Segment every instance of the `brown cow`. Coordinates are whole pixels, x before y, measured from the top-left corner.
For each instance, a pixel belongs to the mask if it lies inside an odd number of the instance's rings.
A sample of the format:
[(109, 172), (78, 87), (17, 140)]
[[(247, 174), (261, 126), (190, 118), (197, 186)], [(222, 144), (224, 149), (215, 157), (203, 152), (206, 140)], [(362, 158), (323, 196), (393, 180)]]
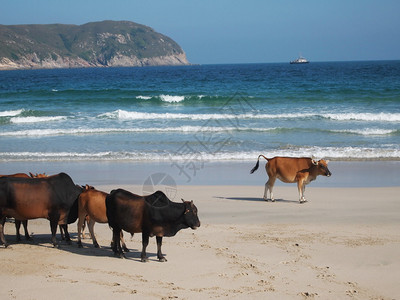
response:
[[(106, 205), (105, 201), (108, 194), (104, 192), (97, 190), (90, 186), (86, 185), (83, 192), (80, 195), (78, 199), (78, 222), (77, 226), (78, 230), (78, 247), (82, 247), (81, 238), (81, 233), (87, 216), (88, 218), (88, 226), (91, 238), (92, 238), (93, 244), (96, 248), (99, 248), (94, 232), (94, 225), (96, 222), (101, 223), (108, 223), (106, 212)], [(122, 246), (125, 252), (129, 252), (123, 239), (122, 231), (121, 236)]]
[[(31, 238), (28, 232), (27, 223), (29, 222), (26, 220), (21, 221), (16, 219), (15, 218), (16, 237), (17, 241), (21, 241), (20, 230), (21, 222), (23, 225), (25, 234), (25, 238), (28, 240), (32, 239)], [(29, 171), (29, 175), (28, 175), (24, 173), (18, 173), (7, 175), (0, 175), (0, 177), (9, 177), (28, 178), (38, 178), (49, 177), (44, 173), (40, 174), (36, 173), (35, 175), (30, 172)], [(60, 229), (61, 231), (61, 226)]]
[(312, 181), (319, 175), (330, 177), (331, 173), (328, 168), (328, 160), (322, 160), (316, 161), (310, 158), (300, 158), (280, 157), (268, 158), (263, 155), (259, 155), (256, 165), (251, 171), (251, 174), (258, 169), (260, 156), (267, 160), (267, 163), (265, 167), (269, 178), (265, 185), (264, 200), (268, 201), (267, 192), (270, 191), (271, 201), (274, 202), (273, 191), (274, 184), (277, 178), (286, 183), (293, 183), (297, 182), (300, 203), (307, 202), (304, 196), (305, 190), (305, 186)]
[[(193, 202), (185, 201), (182, 203), (176, 203), (169, 200), (164, 193), (159, 191), (149, 196), (139, 196), (122, 189), (114, 190), (107, 196), (106, 201), (107, 215), (110, 227), (113, 229), (113, 252), (123, 258), (123, 253), (119, 242), (120, 232), (124, 230), (132, 234), (142, 232), (142, 245), (141, 262), (147, 261), (146, 250), (150, 236), (156, 236), (157, 246), (157, 256), (160, 262), (166, 261), (161, 251), (162, 240), (163, 236), (173, 236), (180, 230), (189, 227), (193, 229), (200, 227), (200, 222), (197, 215), (197, 209)], [(163, 207), (156, 207), (150, 203), (156, 203), (154, 202), (165, 203)]]
[(70, 238), (67, 229), (67, 225), (76, 221), (78, 212), (78, 203), (77, 199), (82, 189), (74, 184), (71, 178), (65, 172), (44, 178), (22, 178), (4, 177), (0, 178), (0, 238), (4, 245), (7, 246), (4, 236), (3, 225), (7, 216), (13, 217), (19, 220), (24, 220), (40, 218), (45, 218), (50, 220), (53, 246), (57, 246), (56, 236), (57, 224), (62, 225), (66, 235), (66, 240), (70, 242)]

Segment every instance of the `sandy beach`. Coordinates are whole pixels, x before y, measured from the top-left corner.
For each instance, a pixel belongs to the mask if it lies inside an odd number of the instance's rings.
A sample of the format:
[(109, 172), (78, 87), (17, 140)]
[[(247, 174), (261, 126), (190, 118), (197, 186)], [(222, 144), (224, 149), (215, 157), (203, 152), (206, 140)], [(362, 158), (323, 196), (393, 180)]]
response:
[[(28, 227), (34, 241), (15, 243), (15, 229), (13, 224), (6, 223), (6, 238), (12, 246), (8, 248), (0, 247), (0, 254), (2, 270), (0, 276), (0, 299), (84, 299), (96, 297), (103, 299), (114, 297), (121, 299), (322, 299), (400, 299), (400, 232), (400, 204), (399, 199), (400, 187), (316, 187), (311, 184), (306, 191), (308, 203), (298, 204), (297, 188), (293, 185), (277, 186), (275, 190), (276, 203), (262, 201), (263, 185), (178, 185), (174, 200), (193, 200), (198, 208), (201, 227), (195, 231), (187, 229), (181, 231), (174, 237), (163, 239), (163, 252), (168, 261), (164, 263), (157, 262), (155, 238), (151, 238), (148, 250), (150, 262), (140, 263), (141, 236), (126, 237), (129, 252), (126, 259), (115, 258), (110, 248), (111, 231), (107, 224), (95, 224), (95, 232), (101, 248), (95, 250), (89, 237), (83, 240), (84, 248), (78, 248), (76, 242), (76, 223), (69, 226), (73, 241), (71, 246), (62, 241), (59, 249), (53, 248), (50, 242), (50, 229), (48, 220), (31, 220)], [(96, 185), (99, 190), (108, 192), (117, 187), (123, 187), (135, 193), (142, 193), (143, 185), (112, 185)]]

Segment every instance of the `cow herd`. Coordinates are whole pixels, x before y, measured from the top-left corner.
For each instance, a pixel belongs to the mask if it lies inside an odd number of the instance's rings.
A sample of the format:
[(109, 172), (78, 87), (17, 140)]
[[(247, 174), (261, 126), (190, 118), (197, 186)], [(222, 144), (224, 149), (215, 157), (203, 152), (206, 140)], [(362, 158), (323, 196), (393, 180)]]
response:
[[(19, 173), (10, 175), (0, 175), (0, 240), (7, 248), (7, 244), (4, 234), (4, 226), (7, 218), (15, 218), (17, 240), (20, 240), (19, 228), (22, 221), (24, 226), (26, 239), (30, 239), (27, 229), (27, 220), (41, 218), (50, 220), (51, 240), (54, 246), (58, 246), (56, 238), (57, 226), (59, 226), (62, 236), (67, 242), (72, 243), (68, 231), (68, 224), (74, 223), (78, 218), (78, 246), (82, 248), (81, 234), (86, 221), (94, 246), (99, 247), (94, 232), (94, 223), (108, 223), (112, 230), (112, 250), (117, 257), (124, 257), (124, 252), (129, 251), (125, 244), (122, 231), (132, 233), (142, 233), (142, 244), (141, 261), (147, 261), (146, 251), (149, 241), (149, 237), (155, 236), (157, 244), (157, 258), (161, 261), (166, 261), (161, 251), (162, 240), (164, 236), (174, 236), (179, 230), (187, 228), (195, 229), (201, 226), (194, 201), (183, 201), (179, 203), (170, 201), (165, 194), (159, 191), (147, 196), (141, 196), (122, 189), (113, 190), (109, 194), (98, 190), (90, 186), (80, 186), (75, 184), (70, 176), (64, 173), (48, 176), (44, 174), (30, 174)], [(328, 161), (322, 160), (317, 161), (310, 158), (299, 158), (275, 157), (270, 159), (264, 156), (260, 155), (251, 173), (258, 169), (260, 156), (267, 160), (266, 169), (269, 178), (265, 186), (264, 200), (268, 200), (267, 194), (269, 190), (271, 201), (274, 201), (273, 194), (273, 186), (277, 178), (284, 182), (296, 182), (298, 186), (300, 204), (306, 201), (304, 196), (305, 186), (319, 175), (332, 176), (327, 166)]]
[[(161, 251), (162, 236), (173, 236), (181, 229), (188, 228), (197, 229), (200, 225), (196, 207), (192, 201), (183, 201), (183, 203), (176, 203), (169, 200), (165, 194), (159, 191), (149, 196), (139, 196), (122, 189), (114, 190), (109, 194), (97, 190), (89, 186), (80, 186), (75, 184), (69, 175), (62, 173), (51, 176), (29, 176), (22, 173), (0, 176), (0, 240), (7, 248), (7, 244), (4, 234), (4, 227), (6, 218), (15, 218), (17, 231), (17, 238), (19, 238), (19, 225), (21, 221), (25, 222), (30, 219), (45, 218), (50, 221), (51, 235), (51, 240), (54, 246), (57, 247), (56, 233), (58, 224), (67, 242), (71, 243), (67, 225), (73, 223), (79, 218), (78, 225), (78, 246), (82, 248), (81, 237), (81, 230), (86, 219), (94, 246), (99, 247), (94, 234), (94, 222), (108, 223), (112, 229), (112, 248), (115, 254), (120, 257), (124, 256), (124, 251), (128, 251), (123, 241), (122, 229), (132, 234), (142, 232), (142, 246), (141, 261), (147, 261), (146, 250), (150, 236), (156, 236), (157, 244), (157, 256), (160, 261), (166, 260)], [(27, 238), (27, 223), (24, 223)]]

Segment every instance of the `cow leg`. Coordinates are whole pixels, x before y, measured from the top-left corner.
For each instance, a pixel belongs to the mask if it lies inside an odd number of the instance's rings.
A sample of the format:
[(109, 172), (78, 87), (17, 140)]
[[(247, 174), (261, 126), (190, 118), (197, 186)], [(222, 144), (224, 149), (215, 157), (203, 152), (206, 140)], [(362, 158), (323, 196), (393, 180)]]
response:
[(99, 248), (99, 245), (95, 236), (94, 231), (94, 227), (95, 221), (91, 218), (88, 224), (88, 226), (90, 234), (93, 244), (95, 248)]
[(58, 245), (56, 237), (57, 228), (58, 222), (58, 218), (50, 218), (50, 224), (52, 236), (51, 240), (53, 244), (54, 247), (58, 247)]
[(64, 232), (66, 242), (69, 244), (71, 244), (71, 241), (70, 236), (68, 230), (68, 225), (66, 224), (61, 224), (63, 225), (59, 225), (60, 229), (62, 228)]
[(16, 239), (17, 241), (21, 241), (20, 230), (21, 223), (23, 224), (25, 236), (26, 240), (30, 240), (32, 238), (29, 235), (27, 227), (27, 220), (22, 221), (18, 220), (15, 220), (16, 234)]
[(27, 224), (28, 226), (28, 220), (26, 220), (22, 221), (22, 223), (24, 228), (25, 236), (26, 240), (31, 240), (31, 238), (29, 234)]
[(149, 234), (143, 232), (142, 235), (142, 246), (141, 261), (143, 262), (147, 262), (148, 260), (147, 256), (146, 255), (146, 249), (148, 245), (149, 241)]
[(15, 219), (16, 236), (16, 239), (18, 242), (21, 241), (20, 232), (21, 221)]
[(78, 247), (81, 248), (83, 247), (81, 241), (82, 238), (84, 238), (84, 232), (86, 219), (87, 215), (86, 217), (85, 213), (81, 214), (81, 212), (78, 217), (78, 222), (77, 226), (78, 232)]
[(8, 247), (8, 245), (5, 239), (4, 232), (4, 227), (6, 219), (6, 217), (4, 216), (2, 216), (0, 222), (0, 239), (2, 243), (3, 243), (5, 247)]
[(86, 226), (88, 223), (88, 216), (86, 216), (84, 221), (83, 222), (81, 229), (81, 238), (84, 239), (85, 239), (85, 230)]
[(120, 234), (122, 230), (113, 228), (113, 242), (112, 249), (114, 253), (115, 256), (117, 256), (121, 258), (125, 257), (122, 251), (122, 249), (120, 243)]
[(61, 240), (65, 240), (65, 236), (63, 228), (60, 226), (59, 226), (61, 238)]
[(306, 200), (304, 196), (305, 186), (304, 182), (301, 180), (300, 179), (297, 183), (298, 187), (299, 197), (299, 202), (302, 203), (306, 202)]
[(275, 200), (273, 196), (273, 189), (276, 179), (277, 178), (272, 177), (271, 176), (267, 182), (266, 181), (265, 188), (264, 197), (263, 197), (265, 201), (268, 201), (268, 189), (270, 192), (270, 198), (273, 203)]
[(123, 250), (126, 252), (129, 252), (129, 250), (126, 245), (123, 237), (123, 233), (121, 229), (120, 238)]
[(80, 215), (79, 216), (77, 225), (78, 237), (78, 241), (77, 243), (79, 248), (82, 248), (83, 247), (81, 241), (81, 236), (83, 225), (85, 221), (85, 218)]
[(303, 202), (307, 202), (309, 200), (306, 200), (305, 195), (305, 191), (306, 185), (304, 182), (303, 185), (302, 190)]
[(162, 241), (162, 236), (156, 236), (157, 248), (157, 256), (160, 262), (165, 262), (167, 261), (165, 257), (163, 256), (161, 251)]

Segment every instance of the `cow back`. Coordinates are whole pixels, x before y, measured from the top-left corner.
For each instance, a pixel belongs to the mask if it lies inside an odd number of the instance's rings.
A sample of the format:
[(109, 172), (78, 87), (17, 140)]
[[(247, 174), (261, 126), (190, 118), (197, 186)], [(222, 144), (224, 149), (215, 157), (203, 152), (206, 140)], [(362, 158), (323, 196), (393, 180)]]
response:
[(145, 201), (148, 203), (152, 206), (157, 207), (162, 207), (167, 206), (171, 203), (172, 203), (164, 193), (160, 191), (156, 191), (156, 192), (150, 195), (146, 196), (144, 196)]

